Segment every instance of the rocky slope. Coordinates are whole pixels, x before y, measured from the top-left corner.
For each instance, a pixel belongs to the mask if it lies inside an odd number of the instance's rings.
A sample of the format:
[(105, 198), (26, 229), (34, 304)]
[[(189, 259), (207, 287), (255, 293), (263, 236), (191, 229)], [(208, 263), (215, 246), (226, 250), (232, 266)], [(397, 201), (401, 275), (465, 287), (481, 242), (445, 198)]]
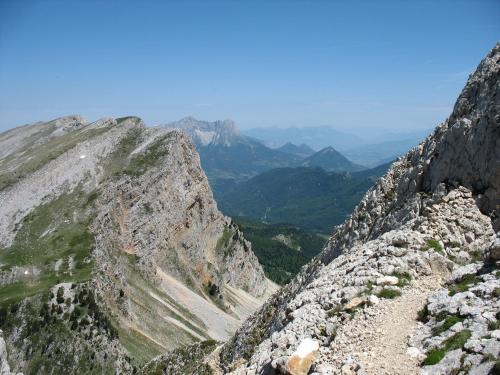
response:
[(307, 265), (297, 277), (274, 296), (238, 330), (237, 334), (218, 353), (214, 371), (235, 374), (354, 374), (427, 374), (498, 373), (500, 345), (498, 322), (500, 275), (498, 269), (499, 253), (498, 246), (500, 185), (500, 44), (497, 44), (470, 77), (455, 106), (451, 116), (417, 147), (398, 160), (367, 194), (347, 221), (336, 229), (320, 256)]
[(46, 123), (38, 123), (14, 129), (0, 135), (0, 208), (0, 323), (9, 363), (5, 361), (5, 346), (0, 341), (1, 366), (26, 373), (130, 373), (157, 354), (191, 343), (208, 339), (225, 340), (236, 330), (242, 320), (257, 308), (275, 287), (266, 279), (249, 243), (233, 223), (219, 212), (194, 147), (181, 131), (147, 127), (137, 118), (103, 119), (90, 124), (78, 116), (69, 116)]

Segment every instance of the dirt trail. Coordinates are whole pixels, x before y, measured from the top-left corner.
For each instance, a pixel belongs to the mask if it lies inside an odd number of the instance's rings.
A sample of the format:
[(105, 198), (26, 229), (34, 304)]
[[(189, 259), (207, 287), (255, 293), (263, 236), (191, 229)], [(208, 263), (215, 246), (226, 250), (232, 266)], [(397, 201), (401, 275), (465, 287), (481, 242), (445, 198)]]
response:
[[(342, 370), (342, 374), (350, 374), (354, 368), (345, 364), (349, 362), (360, 365), (368, 375), (419, 374), (419, 361), (407, 354), (408, 344), (408, 339), (418, 324), (417, 319), (417, 313), (425, 304), (427, 295), (441, 286), (441, 279), (434, 277), (427, 277), (417, 281), (415, 285), (405, 289), (402, 296), (391, 300), (383, 300), (377, 305), (365, 308), (364, 313), (359, 313), (350, 321), (346, 324), (342, 325), (337, 333), (333, 349), (335, 356), (334, 366)], [(347, 359), (351, 357), (351, 362)]]

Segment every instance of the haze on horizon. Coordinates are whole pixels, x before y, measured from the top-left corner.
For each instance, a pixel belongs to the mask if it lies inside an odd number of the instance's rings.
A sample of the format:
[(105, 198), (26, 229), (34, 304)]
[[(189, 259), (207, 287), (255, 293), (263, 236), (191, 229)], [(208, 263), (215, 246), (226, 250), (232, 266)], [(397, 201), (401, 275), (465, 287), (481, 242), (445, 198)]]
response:
[(91, 120), (111, 116), (138, 115), (151, 125), (173, 121), (189, 115), (204, 120), (233, 119), (241, 129), (257, 127), (319, 126), (328, 125), (355, 133), (375, 128), (393, 131), (411, 131), (431, 128), (447, 117), (459, 92), (477, 63), (498, 40), (500, 33), (500, 3), (496, 1), (421, 1), (412, 3), (392, 1), (315, 2), (297, 1), (200, 2), (120, 1), (21, 1), (3, 0), (0, 6), (0, 131), (27, 123), (78, 113)]

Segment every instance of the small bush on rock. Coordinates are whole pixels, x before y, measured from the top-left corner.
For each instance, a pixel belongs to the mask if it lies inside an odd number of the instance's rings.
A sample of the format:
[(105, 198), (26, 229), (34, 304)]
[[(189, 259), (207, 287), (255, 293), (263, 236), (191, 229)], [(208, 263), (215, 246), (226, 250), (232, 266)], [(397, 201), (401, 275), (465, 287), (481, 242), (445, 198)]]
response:
[(426, 244), (422, 250), (426, 251), (427, 250), (432, 248), (435, 251), (441, 254), (445, 254), (441, 245), (438, 241), (434, 239), (431, 239), (427, 241)]
[(423, 361), (422, 365), (433, 365), (439, 363), (446, 354), (448, 352), (456, 349), (460, 349), (464, 346), (467, 341), (471, 336), (471, 332), (468, 330), (463, 330), (458, 332), (444, 341), (442, 346), (440, 348), (436, 348), (429, 351), (427, 356), (425, 360)]
[(455, 284), (453, 284), (448, 287), (450, 297), (451, 296), (455, 295), (454, 294), (467, 291), (470, 287), (480, 282), (480, 280), (476, 275), (468, 274), (463, 277), (460, 281)]
[(384, 288), (376, 295), (380, 298), (392, 299), (401, 296), (401, 292), (399, 290), (393, 289)]

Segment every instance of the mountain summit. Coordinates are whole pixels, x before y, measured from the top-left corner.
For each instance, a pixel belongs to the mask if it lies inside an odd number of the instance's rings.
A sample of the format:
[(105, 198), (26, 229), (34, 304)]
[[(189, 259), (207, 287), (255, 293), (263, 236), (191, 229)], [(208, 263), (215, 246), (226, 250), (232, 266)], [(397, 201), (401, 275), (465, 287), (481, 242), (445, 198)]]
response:
[(231, 120), (216, 121), (212, 122), (198, 120), (193, 117), (186, 117), (180, 120), (160, 126), (168, 128), (177, 128), (182, 130), (188, 134), (197, 146), (223, 146), (228, 147), (234, 144), (240, 137), (239, 131), (237, 129), (235, 123)]
[(365, 167), (356, 164), (352, 162), (332, 147), (330, 146), (323, 149), (304, 159), (301, 164), (303, 166), (311, 166), (320, 167), (327, 171), (340, 172), (351, 172), (360, 171), (366, 169)]
[(304, 158), (310, 156), (315, 153), (315, 151), (307, 145), (303, 143), (299, 145), (296, 145), (290, 142), (289, 142), (278, 148), (278, 150), (287, 153), (298, 156)]

